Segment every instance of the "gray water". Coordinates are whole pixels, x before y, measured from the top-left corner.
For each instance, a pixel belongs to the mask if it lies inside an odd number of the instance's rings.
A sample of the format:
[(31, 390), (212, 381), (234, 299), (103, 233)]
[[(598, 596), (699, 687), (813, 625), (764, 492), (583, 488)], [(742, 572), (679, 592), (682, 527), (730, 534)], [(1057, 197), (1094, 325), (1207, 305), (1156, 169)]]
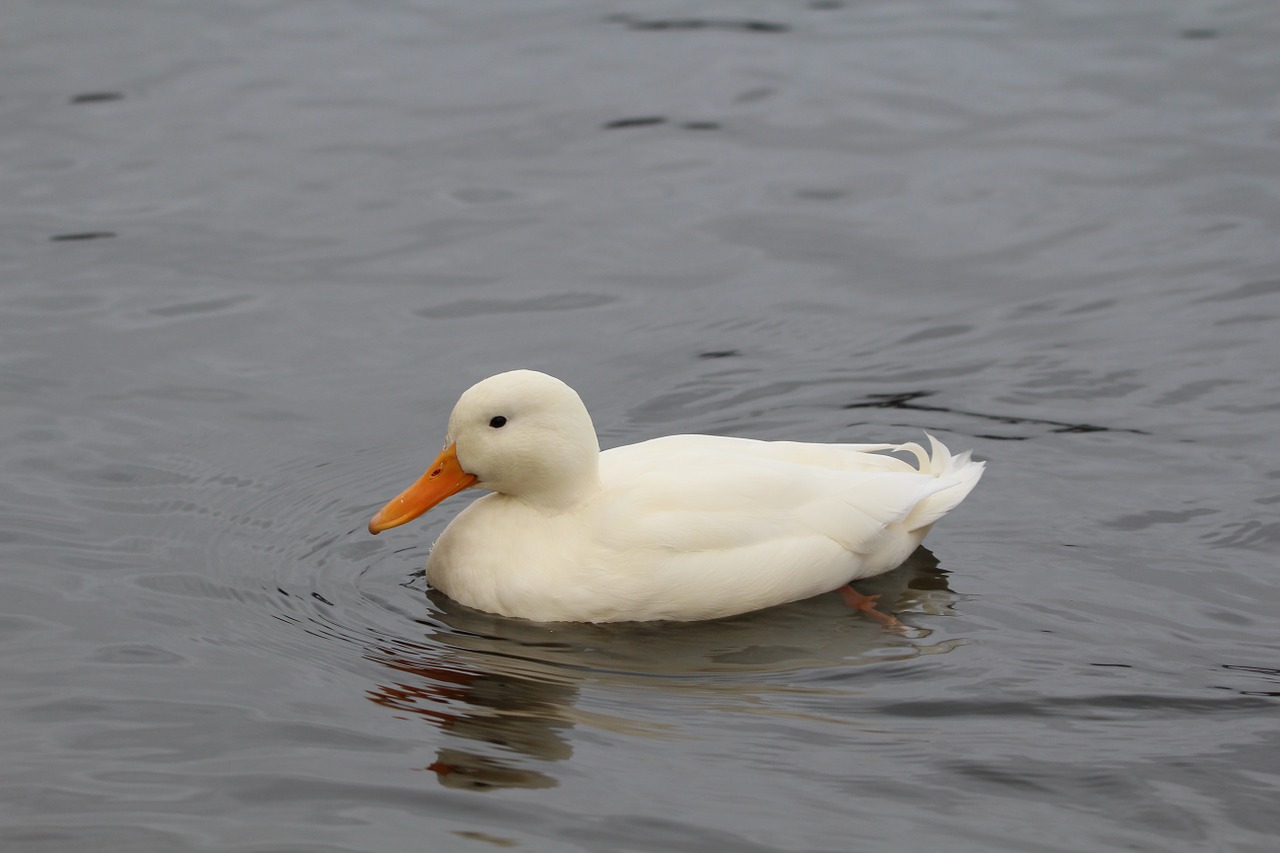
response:
[[(893, 851), (1274, 850), (1280, 790), (1280, 517), (1280, 17), (1274, 2), (981, 0), (946, 2), (586, 2), (10, 0), (0, 34), (0, 850), (10, 851)], [(427, 590), (421, 571), (429, 545), (465, 499), (374, 540), (364, 522), (430, 462), (456, 395), (480, 377), (521, 365), (556, 373), (580, 390), (608, 446), (681, 431), (820, 441), (915, 441), (927, 430), (989, 462), (987, 478), (904, 568), (865, 585), (916, 631), (889, 634), (829, 596), (724, 621), (694, 625), (546, 626), (472, 613)]]

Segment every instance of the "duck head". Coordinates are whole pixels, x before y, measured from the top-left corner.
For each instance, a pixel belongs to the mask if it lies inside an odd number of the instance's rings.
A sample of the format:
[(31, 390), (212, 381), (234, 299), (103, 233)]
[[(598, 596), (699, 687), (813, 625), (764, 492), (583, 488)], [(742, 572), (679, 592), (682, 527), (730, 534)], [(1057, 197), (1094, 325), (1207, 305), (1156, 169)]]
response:
[(584, 501), (598, 485), (599, 444), (589, 413), (576, 392), (560, 380), (538, 371), (516, 370), (492, 376), (471, 387), (459, 399), (450, 416), (444, 449), (420, 479), (381, 509), (368, 524), (374, 534), (412, 520), (455, 493), (473, 487), (494, 491), (523, 501), (543, 511), (553, 512)]

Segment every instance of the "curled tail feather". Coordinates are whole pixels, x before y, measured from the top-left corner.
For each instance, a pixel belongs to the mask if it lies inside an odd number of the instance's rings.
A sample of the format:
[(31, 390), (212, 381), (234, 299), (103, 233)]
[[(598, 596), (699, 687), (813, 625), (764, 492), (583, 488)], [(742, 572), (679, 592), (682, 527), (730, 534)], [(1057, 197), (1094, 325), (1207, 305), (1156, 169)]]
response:
[(895, 449), (913, 454), (916, 458), (921, 473), (934, 476), (948, 484), (922, 500), (912, 510), (904, 521), (907, 531), (916, 531), (931, 525), (961, 502), (977, 484), (983, 473), (985, 463), (972, 461), (970, 451), (952, 455), (946, 446), (931, 435), (926, 433), (931, 449), (927, 452), (920, 444), (912, 442), (901, 445)]

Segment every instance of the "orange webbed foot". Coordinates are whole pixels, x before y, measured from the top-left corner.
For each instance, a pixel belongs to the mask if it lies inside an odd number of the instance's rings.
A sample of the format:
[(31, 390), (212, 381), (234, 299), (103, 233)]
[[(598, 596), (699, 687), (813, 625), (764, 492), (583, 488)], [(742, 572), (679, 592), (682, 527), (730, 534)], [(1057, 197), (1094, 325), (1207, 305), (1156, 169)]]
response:
[(915, 633), (913, 629), (901, 622), (894, 616), (878, 610), (876, 606), (880, 595), (864, 595), (856, 590), (851, 585), (847, 584), (837, 590), (847, 605), (852, 608), (881, 623), (886, 630), (905, 635), (911, 635)]

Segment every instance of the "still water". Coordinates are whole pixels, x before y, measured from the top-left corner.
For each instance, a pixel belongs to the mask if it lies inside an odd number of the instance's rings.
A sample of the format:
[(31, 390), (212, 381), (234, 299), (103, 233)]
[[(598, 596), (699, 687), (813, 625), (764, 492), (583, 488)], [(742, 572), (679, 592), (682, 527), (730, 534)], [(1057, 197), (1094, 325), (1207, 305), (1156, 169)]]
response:
[[(1280, 824), (1280, 518), (1280, 20), (1273, 2), (962, 0), (951, 2), (586, 2), (11, 0), (0, 40), (0, 849), (11, 851), (893, 851), (1272, 850)], [(926, 430), (989, 461), (987, 477), (904, 568), (865, 585), (917, 630), (888, 634), (829, 596), (728, 620), (697, 625), (546, 626), (472, 613), (427, 590), (421, 571), (430, 543), (465, 500), (374, 540), (364, 522), (433, 458), (453, 399), (482, 376), (522, 365), (561, 375), (585, 397), (606, 447), (678, 431), (826, 441), (917, 441)]]

